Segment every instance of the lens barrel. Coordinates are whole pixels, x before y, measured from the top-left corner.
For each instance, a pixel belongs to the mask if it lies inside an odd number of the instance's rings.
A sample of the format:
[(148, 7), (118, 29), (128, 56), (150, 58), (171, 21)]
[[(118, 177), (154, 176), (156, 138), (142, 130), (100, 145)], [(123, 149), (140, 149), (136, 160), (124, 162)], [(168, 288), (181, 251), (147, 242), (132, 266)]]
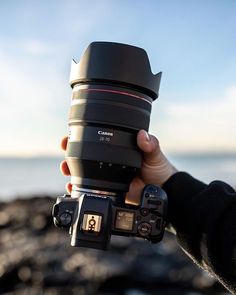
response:
[(79, 63), (72, 62), (70, 83), (72, 88), (72, 98), (69, 119), (69, 135), (66, 158), (71, 174), (71, 183), (83, 188), (113, 192), (124, 192), (128, 191), (130, 183), (141, 167), (142, 155), (136, 144), (137, 132), (141, 129), (148, 130), (152, 103), (158, 96), (161, 74), (153, 75), (150, 66), (147, 54), (143, 49), (125, 44), (106, 42), (94, 42), (89, 45)]

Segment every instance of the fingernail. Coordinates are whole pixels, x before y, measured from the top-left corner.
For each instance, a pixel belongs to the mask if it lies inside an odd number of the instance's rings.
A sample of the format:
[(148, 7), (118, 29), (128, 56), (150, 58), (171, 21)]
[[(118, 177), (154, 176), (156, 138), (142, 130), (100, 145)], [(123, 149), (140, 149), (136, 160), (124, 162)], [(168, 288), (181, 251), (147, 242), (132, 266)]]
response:
[(146, 142), (147, 140), (149, 142), (150, 141), (150, 137), (149, 134), (145, 131)]

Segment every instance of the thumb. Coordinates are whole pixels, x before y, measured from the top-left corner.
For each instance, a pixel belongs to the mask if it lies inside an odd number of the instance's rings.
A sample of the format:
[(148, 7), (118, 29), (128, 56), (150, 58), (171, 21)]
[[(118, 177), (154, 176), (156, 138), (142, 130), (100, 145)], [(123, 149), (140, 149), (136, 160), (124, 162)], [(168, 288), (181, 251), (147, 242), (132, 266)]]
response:
[(144, 130), (140, 130), (137, 137), (137, 143), (139, 148), (143, 151), (144, 161), (147, 165), (158, 165), (162, 159), (163, 155), (164, 156), (161, 151), (160, 148), (159, 142), (155, 136), (151, 135), (150, 135)]
[(148, 134), (145, 130), (141, 130), (138, 134), (137, 139), (137, 143), (139, 147), (143, 152), (143, 162), (142, 166), (141, 171), (142, 178), (145, 183), (152, 183), (161, 185), (172, 175), (178, 171), (168, 160), (161, 151), (157, 138), (153, 136)]

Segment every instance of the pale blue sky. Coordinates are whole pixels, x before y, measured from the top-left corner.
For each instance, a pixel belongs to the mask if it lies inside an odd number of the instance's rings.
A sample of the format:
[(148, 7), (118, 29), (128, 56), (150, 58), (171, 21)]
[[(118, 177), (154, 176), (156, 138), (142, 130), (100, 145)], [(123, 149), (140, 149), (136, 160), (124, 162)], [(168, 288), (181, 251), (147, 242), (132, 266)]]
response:
[(56, 155), (60, 153), (58, 146), (59, 138), (67, 133), (67, 116), (70, 104), (70, 88), (68, 83), (71, 58), (78, 60), (89, 43), (96, 40), (117, 41), (143, 47), (149, 55), (153, 72), (163, 71), (159, 98), (153, 105), (150, 131), (159, 137), (164, 150), (168, 152), (236, 151), (236, 1), (199, 0), (173, 1), (166, 0), (158, 1), (120, 0), (80, 1), (60, 0), (48, 1), (44, 0), (16, 1), (0, 1), (0, 114), (1, 118), (0, 133), (3, 139), (0, 146), (0, 156), (9, 155), (31, 156), (36, 155)]

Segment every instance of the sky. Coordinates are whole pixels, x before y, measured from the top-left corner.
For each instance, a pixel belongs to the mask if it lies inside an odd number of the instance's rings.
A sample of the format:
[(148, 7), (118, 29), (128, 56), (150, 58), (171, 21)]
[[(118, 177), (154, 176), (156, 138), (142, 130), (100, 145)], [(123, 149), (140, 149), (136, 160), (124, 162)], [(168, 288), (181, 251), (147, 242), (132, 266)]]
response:
[(150, 132), (158, 137), (164, 151), (168, 153), (200, 153), (204, 152), (225, 153), (236, 152), (236, 17), (236, 1), (202, 0), (195, 1), (189, 0), (151, 0), (147, 1), (133, 0), (95, 0), (91, 1), (67, 0), (29, 0), (0, 1), (0, 131), (1, 137), (0, 156), (53, 156), (62, 155), (59, 146), (60, 138), (68, 133), (67, 121), (70, 104), (71, 90), (69, 84), (70, 65), (73, 58), (78, 61), (86, 47), (93, 41), (108, 41), (126, 43), (144, 48), (148, 53), (153, 73), (163, 71), (159, 98), (153, 104), (151, 119)]

